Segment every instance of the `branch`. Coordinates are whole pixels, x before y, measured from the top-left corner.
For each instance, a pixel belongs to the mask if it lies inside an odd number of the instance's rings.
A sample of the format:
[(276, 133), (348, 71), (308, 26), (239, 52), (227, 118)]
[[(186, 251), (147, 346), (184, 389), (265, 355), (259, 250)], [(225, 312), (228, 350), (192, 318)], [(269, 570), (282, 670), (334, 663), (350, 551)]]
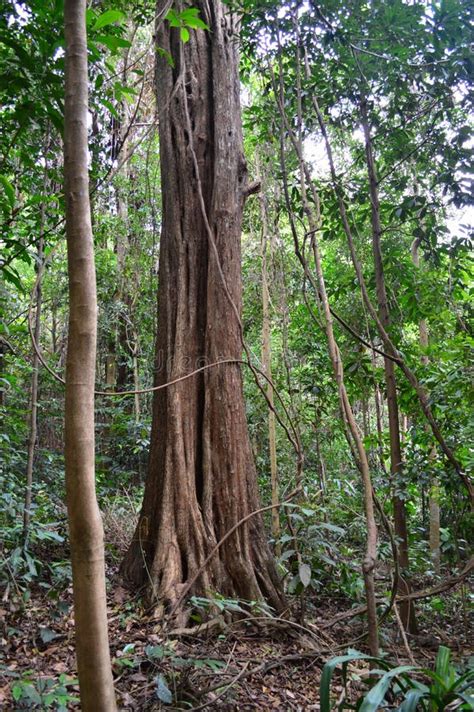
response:
[(244, 198), (246, 198), (261, 191), (261, 179), (257, 179), (248, 184), (244, 190)]

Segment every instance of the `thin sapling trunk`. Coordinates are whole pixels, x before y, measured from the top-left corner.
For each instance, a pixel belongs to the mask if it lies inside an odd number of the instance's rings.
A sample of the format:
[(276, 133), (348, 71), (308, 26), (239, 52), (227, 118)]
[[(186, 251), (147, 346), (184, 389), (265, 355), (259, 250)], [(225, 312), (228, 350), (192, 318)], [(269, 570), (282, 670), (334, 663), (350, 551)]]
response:
[(108, 639), (104, 560), (103, 528), (95, 493), (94, 401), (97, 316), (94, 252), (89, 195), (88, 155), (88, 83), (86, 23), (86, 0), (65, 0), (64, 10), (66, 75), (65, 86), (64, 174), (66, 206), (66, 229), (69, 283), (69, 313), (65, 409), (65, 456), (67, 501), (73, 580), (76, 651), (82, 711), (87, 712), (113, 712), (116, 708)]

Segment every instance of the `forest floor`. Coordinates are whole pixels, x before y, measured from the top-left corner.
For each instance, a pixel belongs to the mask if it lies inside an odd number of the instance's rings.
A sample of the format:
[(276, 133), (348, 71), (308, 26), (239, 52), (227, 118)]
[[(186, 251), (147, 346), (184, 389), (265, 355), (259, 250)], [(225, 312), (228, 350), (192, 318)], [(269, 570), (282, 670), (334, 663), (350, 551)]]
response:
[[(363, 619), (356, 617), (327, 626), (339, 612), (352, 608), (349, 600), (320, 597), (306, 601), (304, 620), (300, 610), (293, 611), (292, 621), (249, 618), (196, 633), (164, 634), (158, 621), (121, 587), (116, 560), (107, 564), (110, 639), (119, 710), (215, 709), (244, 712), (248, 710), (319, 710), (319, 685), (322, 667), (327, 660), (352, 648), (364, 651)], [(31, 587), (29, 601), (20, 605), (14, 587), (7, 591), (0, 606), (0, 617), (2, 621), (0, 659), (0, 710), (42, 709), (79, 709), (77, 682), (75, 678), (74, 629), (71, 586), (59, 588), (43, 583)], [(420, 635), (403, 642), (396, 620), (386, 624), (381, 631), (382, 649), (397, 664), (416, 664), (431, 668), (440, 643), (450, 646), (455, 660), (464, 661), (473, 654), (469, 634), (466, 607), (460, 604), (466, 597), (452, 591), (442, 595), (441, 612), (419, 610)], [(366, 663), (356, 662), (349, 675), (349, 696), (355, 696), (368, 669)], [(337, 676), (332, 688), (335, 699), (345, 693)]]

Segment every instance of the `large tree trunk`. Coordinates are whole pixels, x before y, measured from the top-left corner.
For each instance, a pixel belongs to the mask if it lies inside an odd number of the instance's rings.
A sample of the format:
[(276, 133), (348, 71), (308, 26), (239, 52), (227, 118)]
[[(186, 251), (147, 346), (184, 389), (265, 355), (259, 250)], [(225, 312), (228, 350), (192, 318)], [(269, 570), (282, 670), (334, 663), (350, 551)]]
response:
[(88, 103), (87, 48), (85, 16), (86, 0), (65, 0), (66, 71), (65, 96), (64, 168), (66, 208), (66, 227), (70, 300), (66, 373), (65, 426), (65, 451), (66, 485), (73, 580), (77, 663), (82, 711), (87, 712), (111, 712), (116, 709), (108, 641), (102, 522), (95, 495), (94, 390), (95, 373), (97, 308), (94, 257), (89, 196), (88, 163)]
[[(160, 121), (160, 133), (163, 216), (160, 255), (155, 384), (159, 385), (186, 374), (199, 367), (222, 359), (241, 359), (241, 265), (240, 242), (242, 213), (247, 186), (247, 173), (242, 147), (237, 54), (233, 19), (218, 0), (192, 2), (211, 31), (193, 31), (187, 44), (180, 43), (179, 32), (164, 23), (157, 31), (157, 46), (173, 57), (173, 67), (160, 51), (157, 61), (157, 106), (166, 108)], [(121, 570), (133, 585), (151, 585), (151, 594), (165, 605), (175, 605), (185, 587), (200, 569), (213, 547), (240, 519), (259, 507), (256, 474), (248, 436), (240, 366), (228, 363), (208, 370), (155, 393), (148, 475), (139, 523)], [(278, 609), (282, 604), (279, 582), (261, 517), (257, 515), (238, 528), (217, 551), (192, 586), (190, 594), (212, 597), (212, 592), (253, 600), (265, 598)]]

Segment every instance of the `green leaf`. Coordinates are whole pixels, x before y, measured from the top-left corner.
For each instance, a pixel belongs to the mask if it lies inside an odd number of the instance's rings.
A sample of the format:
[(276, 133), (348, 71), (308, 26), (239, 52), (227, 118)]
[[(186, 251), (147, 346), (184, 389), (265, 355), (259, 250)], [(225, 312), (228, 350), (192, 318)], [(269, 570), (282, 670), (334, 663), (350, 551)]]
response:
[(38, 572), (36, 567), (36, 563), (34, 559), (26, 552), (25, 553), (25, 558), (28, 568), (29, 572), (32, 577), (37, 576)]
[(58, 131), (62, 136), (64, 129), (64, 124), (63, 115), (57, 111), (51, 106), (46, 103), (45, 105), (47, 110), (48, 115), (53, 125)]
[(40, 627), (40, 636), (42, 641), (46, 644), (58, 637), (60, 637), (60, 634), (46, 627)]
[(166, 704), (172, 704), (172, 695), (170, 690), (163, 675), (159, 674), (155, 680), (156, 686), (156, 695), (160, 701)]
[(190, 35), (188, 28), (182, 27), (180, 29), (180, 38), (183, 43), (185, 43), (189, 41)]
[(424, 697), (425, 693), (421, 690), (410, 690), (407, 694), (404, 700), (401, 705), (397, 708), (397, 712), (416, 712), (419, 701)]
[(202, 29), (209, 30), (208, 25), (202, 20), (198, 16), (199, 12), (199, 8), (189, 8), (180, 13), (179, 18), (182, 24), (188, 27), (195, 29)]
[(15, 701), (19, 701), (21, 699), (23, 691), (23, 685), (21, 682), (17, 682), (13, 684), (11, 691), (12, 696)]
[(306, 589), (311, 580), (311, 568), (307, 563), (303, 563), (299, 565), (299, 575), (301, 582)]
[(125, 18), (125, 14), (118, 10), (108, 10), (101, 14), (97, 19), (92, 29), (97, 30), (108, 25), (113, 24), (117, 22), (121, 22)]
[(181, 25), (180, 19), (177, 13), (172, 9), (170, 9), (165, 18), (169, 23), (171, 27), (180, 27)]
[(440, 646), (438, 652), (436, 660), (435, 669), (436, 673), (442, 678), (448, 677), (449, 673), (450, 663), (450, 649), (444, 646)]
[(334, 534), (345, 535), (345, 529), (336, 525), (335, 525), (328, 523), (320, 523), (319, 527), (328, 531), (329, 531), (336, 533)]
[(230, 600), (226, 600), (222, 603), (224, 603), (224, 610), (226, 610), (238, 612), (245, 612), (243, 608), (235, 601)]
[(25, 290), (22, 284), (20, 276), (14, 268), (10, 266), (8, 267), (4, 266), (2, 269), (3, 277), (9, 282), (13, 284), (17, 287), (17, 289), (23, 293), (25, 293)]
[(204, 21), (197, 17), (194, 17), (189, 19), (186, 23), (188, 27), (190, 27), (194, 29), (201, 29), (209, 31), (210, 29), (209, 27)]
[(22, 692), (22, 696), (27, 698), (31, 703), (42, 705), (42, 698), (38, 692), (32, 684), (24, 684)]
[(15, 202), (15, 190), (13, 186), (8, 179), (4, 175), (0, 174), (0, 182), (3, 187), (5, 194), (12, 209), (13, 209)]
[(99, 42), (107, 47), (112, 51), (115, 51), (120, 48), (127, 48), (131, 46), (131, 44), (129, 41), (114, 35), (99, 35), (96, 39), (97, 42)]
[(170, 655), (170, 651), (166, 650), (163, 646), (159, 645), (155, 646), (150, 645), (146, 646), (144, 651), (146, 656), (151, 659), (162, 658), (167, 655)]
[(214, 671), (217, 671), (227, 666), (224, 661), (215, 659), (205, 659), (201, 660), (195, 659), (190, 661), (195, 668), (198, 669), (205, 667), (208, 667)]
[(108, 100), (103, 98), (100, 98), (100, 103), (109, 110), (112, 115), (117, 119), (120, 119), (119, 113), (112, 103)]
[(466, 689), (474, 685), (474, 670), (469, 670), (455, 680), (450, 688), (449, 692), (454, 692), (459, 689), (459, 690)]
[(474, 696), (470, 695), (467, 693), (461, 693), (461, 692), (457, 694), (457, 697), (467, 704), (468, 705), (468, 709), (474, 709)]
[(333, 673), (336, 667), (355, 660), (374, 660), (371, 656), (363, 654), (354, 650), (343, 656), (337, 656), (326, 663), (323, 669), (320, 684), (320, 712), (331, 712), (330, 695), (330, 686)]
[(382, 703), (394, 677), (416, 669), (414, 666), (400, 666), (385, 673), (381, 678), (370, 690), (364, 698), (358, 712), (377, 712), (381, 707)]
[(179, 16), (180, 17), (182, 21), (187, 22), (188, 20), (198, 16), (199, 12), (199, 9), (195, 7), (191, 7), (181, 12)]
[(36, 533), (36, 539), (44, 541), (52, 540), (61, 543), (64, 541), (64, 537), (63, 537), (56, 532), (51, 530), (44, 530), (39, 529)]
[(162, 48), (158, 47), (156, 49), (157, 54), (165, 58), (169, 66), (170, 65), (173, 69), (175, 65), (174, 60), (171, 54), (166, 50)]

